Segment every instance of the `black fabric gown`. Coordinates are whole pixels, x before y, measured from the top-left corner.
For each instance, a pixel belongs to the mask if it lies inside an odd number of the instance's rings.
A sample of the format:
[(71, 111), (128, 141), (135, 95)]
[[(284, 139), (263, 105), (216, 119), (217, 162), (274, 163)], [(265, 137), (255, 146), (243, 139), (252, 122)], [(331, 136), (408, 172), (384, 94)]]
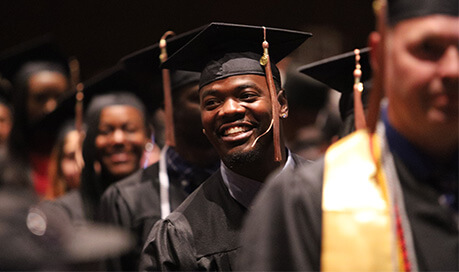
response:
[[(164, 220), (158, 221), (150, 233), (141, 256), (140, 267), (141, 271), (201, 270), (208, 271), (229, 271), (233, 270), (240, 247), (239, 236), (247, 209), (232, 197), (223, 181), (221, 170), (215, 173), (198, 188), (172, 213)], [(307, 161), (296, 155), (292, 154), (295, 165), (301, 165)]]
[[(161, 219), (161, 210), (159, 180), (159, 164), (156, 163), (146, 168), (139, 170), (127, 178), (116, 183), (108, 188), (102, 196), (100, 205), (102, 220), (108, 223), (120, 226), (131, 231), (137, 237), (137, 244), (134, 250), (118, 259), (111, 259), (108, 266), (110, 270), (119, 271), (138, 271), (138, 262), (142, 248), (151, 228), (152, 228), (155, 222)], [(171, 210), (177, 208), (180, 204), (188, 195), (183, 189), (180, 181), (173, 178), (169, 177), (169, 199)]]
[[(237, 263), (237, 269), (251, 271), (320, 271), (320, 265), (322, 216), (321, 211), (323, 170), (324, 164), (323, 159), (313, 164), (303, 167), (292, 173), (285, 173), (277, 179), (270, 182), (260, 193), (244, 227), (241, 239), (243, 246), (240, 257)], [(456, 219), (457, 214), (450, 208), (439, 204), (440, 193), (428, 183), (418, 181), (407, 169), (400, 159), (394, 156), (394, 159), (401, 184), (408, 217), (412, 229), (414, 244), (419, 271), (458, 271), (458, 227)]]
[(142, 253), (140, 267), (140, 271), (171, 270), (231, 270), (231, 263), (234, 263), (236, 251), (239, 247), (238, 235), (242, 225), (242, 219), (247, 209), (233, 199), (223, 181), (220, 170), (213, 175), (185, 200), (182, 205), (164, 220), (159, 221), (152, 230), (146, 243), (146, 247)]
[(57, 207), (61, 209), (67, 213), (73, 223), (76, 224), (83, 223), (87, 221), (87, 216), (84, 208), (82, 196), (80, 190), (75, 189), (53, 201), (44, 201), (41, 205), (49, 205)]

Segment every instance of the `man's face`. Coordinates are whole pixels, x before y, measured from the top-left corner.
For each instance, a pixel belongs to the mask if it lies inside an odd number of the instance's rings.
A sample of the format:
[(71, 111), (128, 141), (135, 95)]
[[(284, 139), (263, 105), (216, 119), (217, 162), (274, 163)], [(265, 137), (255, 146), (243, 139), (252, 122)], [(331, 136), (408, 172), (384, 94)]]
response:
[(459, 39), (459, 19), (455, 17), (436, 15), (423, 17), (402, 21), (389, 31), (387, 38), (386, 79), (385, 77), (386, 92), (389, 102), (389, 118), (396, 129), (409, 138), (415, 138), (423, 134), (438, 136), (448, 134), (457, 140), (458, 134), (458, 101), (459, 53), (458, 49)]
[(27, 102), (27, 107), (28, 117), (31, 122), (35, 121), (54, 110), (57, 105), (59, 97), (63, 95), (70, 87), (66, 78), (63, 74), (56, 72), (42, 71), (32, 75), (29, 79), (29, 86)]
[(272, 152), (272, 132), (260, 138), (255, 146), (252, 146), (258, 137), (269, 129), (272, 119), (271, 106), (271, 102), (265, 77), (258, 75), (241, 75), (239, 76), (232, 76), (209, 84), (201, 88), (200, 92), (201, 114), (202, 123), (208, 138), (215, 148), (225, 164), (230, 167), (232, 163), (244, 163), (244, 161), (252, 161), (256, 159), (270, 147)]
[(196, 147), (201, 147), (206, 149), (213, 148), (206, 137), (202, 132), (202, 128), (200, 106), (198, 90), (198, 84), (192, 84), (183, 87), (173, 93), (174, 109), (174, 120), (175, 136), (178, 142), (178, 139), (187, 144)]
[(101, 112), (98, 130), (98, 134), (95, 140), (95, 146), (97, 150), (98, 158), (104, 171), (116, 179), (120, 179), (130, 174), (139, 169), (140, 165), (140, 160), (143, 154), (144, 147), (148, 139), (143, 115), (139, 110), (131, 106), (123, 105), (106, 106)]

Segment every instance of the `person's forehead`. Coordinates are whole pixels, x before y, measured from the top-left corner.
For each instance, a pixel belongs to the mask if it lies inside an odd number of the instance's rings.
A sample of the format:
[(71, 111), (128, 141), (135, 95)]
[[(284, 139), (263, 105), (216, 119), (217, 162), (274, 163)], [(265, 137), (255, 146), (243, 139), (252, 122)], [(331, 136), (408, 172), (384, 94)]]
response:
[(121, 104), (122, 105), (110, 105), (103, 108), (100, 115), (100, 123), (116, 121), (125, 121), (127, 120), (131, 122), (143, 122), (143, 113), (137, 108), (133, 106)]
[(238, 88), (242, 86), (252, 87), (256, 87), (267, 91), (267, 84), (265, 76), (254, 74), (242, 74), (240, 75), (236, 75), (221, 79), (210, 83), (201, 87), (199, 90), (200, 95), (204, 94), (211, 90), (217, 92), (221, 90), (225, 90)]
[(113, 113), (126, 112), (133, 113), (137, 113), (141, 114), (141, 111), (137, 108), (131, 105), (127, 104), (115, 104), (106, 106), (102, 109), (102, 113), (109, 113), (107, 112)]
[(55, 71), (52, 71), (44, 70), (38, 72), (31, 75), (29, 79), (29, 83), (56, 83), (67, 84), (67, 80), (66, 76), (59, 72)]
[(459, 13), (459, 1), (455, 0), (387, 0), (388, 9), (387, 12), (387, 18), (389, 25), (393, 26), (408, 19), (424, 17), (436, 14), (440, 14), (454, 16), (458, 17)]
[(401, 36), (407, 39), (412, 38), (419, 38), (434, 39), (438, 42), (442, 42), (449, 39), (456, 44), (459, 36), (458, 25), (459, 27), (459, 17), (450, 16), (446, 15), (441, 15), (437, 14), (427, 16), (408, 19), (401, 22), (395, 25), (393, 29), (401, 34)]

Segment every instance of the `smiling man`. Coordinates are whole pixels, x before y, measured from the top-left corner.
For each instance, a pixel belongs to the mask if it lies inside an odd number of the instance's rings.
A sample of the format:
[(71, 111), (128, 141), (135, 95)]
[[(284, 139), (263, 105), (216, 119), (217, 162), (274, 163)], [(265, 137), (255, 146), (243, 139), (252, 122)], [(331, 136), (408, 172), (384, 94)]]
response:
[[(285, 149), (279, 118), (286, 118), (288, 113), (287, 100), (284, 91), (280, 89), (281, 84), (279, 70), (273, 65), (266, 67), (259, 63), (263, 53), (263, 28), (219, 23), (212, 23), (169, 59), (165, 64), (165, 68), (188, 70), (201, 72), (199, 93), (203, 131), (215, 148), (222, 161), (220, 169), (191, 194), (181, 205), (164, 220), (158, 221), (151, 231), (145, 245), (140, 264), (140, 270), (232, 270), (240, 246), (238, 238), (244, 216), (267, 176), (277, 169), (281, 171), (303, 163), (302, 159)], [(269, 43), (272, 63), (278, 62), (310, 37), (309, 33), (267, 28), (266, 35)]]

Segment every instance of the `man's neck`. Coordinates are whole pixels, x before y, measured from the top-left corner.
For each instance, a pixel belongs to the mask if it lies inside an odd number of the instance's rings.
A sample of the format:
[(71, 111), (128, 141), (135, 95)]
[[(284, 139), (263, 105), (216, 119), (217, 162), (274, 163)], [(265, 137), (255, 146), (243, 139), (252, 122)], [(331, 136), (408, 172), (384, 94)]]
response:
[[(237, 163), (239, 164), (224, 163), (227, 167), (236, 173), (243, 176), (260, 182), (264, 182), (269, 175), (276, 169), (285, 165), (287, 158), (287, 154), (284, 147), (280, 150), (282, 150), (282, 159), (278, 162), (274, 161), (274, 152), (269, 153), (270, 155), (267, 154), (266, 156), (261, 155), (257, 160), (251, 162)], [(267, 159), (271, 157), (273, 159)]]
[(389, 112), (386, 121), (402, 136), (418, 149), (428, 155), (433, 159), (439, 162), (451, 160), (451, 157), (457, 152), (459, 143), (458, 131), (435, 129), (426, 129), (419, 131), (415, 129), (415, 125), (411, 124), (406, 125), (399, 122), (395, 122), (396, 118), (392, 118)]

